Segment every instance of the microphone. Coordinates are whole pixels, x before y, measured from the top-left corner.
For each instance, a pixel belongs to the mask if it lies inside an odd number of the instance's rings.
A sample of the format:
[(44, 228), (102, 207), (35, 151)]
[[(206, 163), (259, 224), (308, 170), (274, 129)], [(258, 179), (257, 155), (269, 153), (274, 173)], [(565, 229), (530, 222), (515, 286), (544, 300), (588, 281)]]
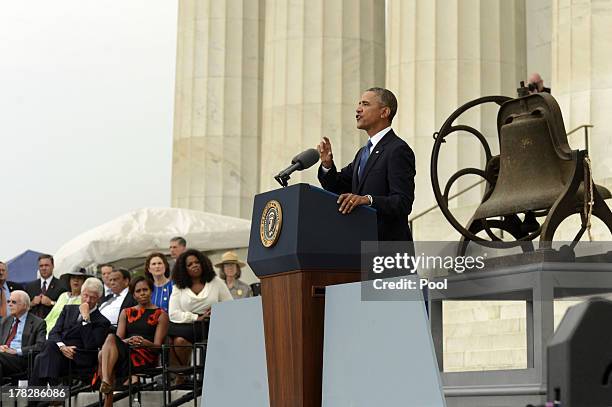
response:
[(274, 178), (278, 181), (281, 186), (286, 187), (288, 186), (288, 180), (290, 179), (290, 175), (295, 171), (301, 171), (305, 169), (309, 168), (319, 161), (319, 153), (316, 149), (312, 148), (302, 152), (294, 157), (291, 162), (292, 164), (288, 167), (280, 172)]

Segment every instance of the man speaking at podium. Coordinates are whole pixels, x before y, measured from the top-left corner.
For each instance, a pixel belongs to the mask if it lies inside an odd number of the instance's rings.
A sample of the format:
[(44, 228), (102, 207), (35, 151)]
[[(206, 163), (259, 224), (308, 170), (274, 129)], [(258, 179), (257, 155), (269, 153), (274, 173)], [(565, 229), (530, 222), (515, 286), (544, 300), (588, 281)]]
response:
[(333, 161), (331, 142), (325, 136), (318, 146), (321, 162), (318, 174), (319, 181), (324, 189), (339, 194), (339, 211), (343, 214), (348, 214), (359, 205), (369, 205), (377, 210), (378, 236), (379, 241), (412, 241), (408, 220), (414, 199), (415, 156), (408, 144), (396, 135), (390, 127), (397, 110), (397, 100), (391, 91), (381, 88), (370, 88), (363, 93), (356, 109), (357, 128), (367, 132), (369, 139), (366, 145), (358, 151), (353, 161), (338, 172)]

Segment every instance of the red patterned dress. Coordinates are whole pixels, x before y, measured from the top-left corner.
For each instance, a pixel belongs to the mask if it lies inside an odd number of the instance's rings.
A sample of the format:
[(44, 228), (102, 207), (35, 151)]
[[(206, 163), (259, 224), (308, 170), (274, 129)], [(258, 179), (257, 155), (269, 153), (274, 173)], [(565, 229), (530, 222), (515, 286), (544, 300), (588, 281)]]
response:
[[(160, 317), (164, 311), (160, 308), (150, 309), (138, 308), (135, 306), (125, 309), (126, 319), (126, 338), (134, 336), (140, 336), (154, 343), (155, 333)], [(133, 368), (132, 371), (136, 371), (140, 368), (157, 366), (159, 349), (153, 349), (145, 347), (137, 347), (132, 349), (129, 354)], [(127, 377), (129, 372), (128, 359), (128, 352), (129, 346), (119, 337), (115, 336), (117, 347), (119, 354), (115, 372), (117, 377)]]

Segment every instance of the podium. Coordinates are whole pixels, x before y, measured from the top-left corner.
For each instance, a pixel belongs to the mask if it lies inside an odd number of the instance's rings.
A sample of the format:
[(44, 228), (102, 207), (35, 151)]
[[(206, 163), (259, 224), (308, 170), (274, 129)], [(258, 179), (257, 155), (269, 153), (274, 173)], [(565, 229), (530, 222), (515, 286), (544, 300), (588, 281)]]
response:
[(359, 207), (350, 214), (342, 215), (338, 210), (337, 195), (307, 184), (297, 184), (292, 186), (263, 193), (255, 197), (247, 263), (261, 280), (266, 355), (270, 403), (270, 407), (321, 407), (325, 286), (360, 281), (361, 241), (377, 241), (377, 228), (376, 211), (368, 207)]

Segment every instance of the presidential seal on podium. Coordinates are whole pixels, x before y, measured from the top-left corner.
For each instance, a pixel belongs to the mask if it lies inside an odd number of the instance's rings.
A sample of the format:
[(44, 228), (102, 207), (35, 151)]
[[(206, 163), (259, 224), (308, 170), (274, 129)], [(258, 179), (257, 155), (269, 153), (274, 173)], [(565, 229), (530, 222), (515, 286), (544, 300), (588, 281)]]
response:
[(263, 246), (267, 248), (272, 247), (277, 241), (280, 235), (282, 224), (282, 208), (279, 202), (275, 200), (269, 200), (266, 204), (262, 212), (260, 223), (260, 239)]

